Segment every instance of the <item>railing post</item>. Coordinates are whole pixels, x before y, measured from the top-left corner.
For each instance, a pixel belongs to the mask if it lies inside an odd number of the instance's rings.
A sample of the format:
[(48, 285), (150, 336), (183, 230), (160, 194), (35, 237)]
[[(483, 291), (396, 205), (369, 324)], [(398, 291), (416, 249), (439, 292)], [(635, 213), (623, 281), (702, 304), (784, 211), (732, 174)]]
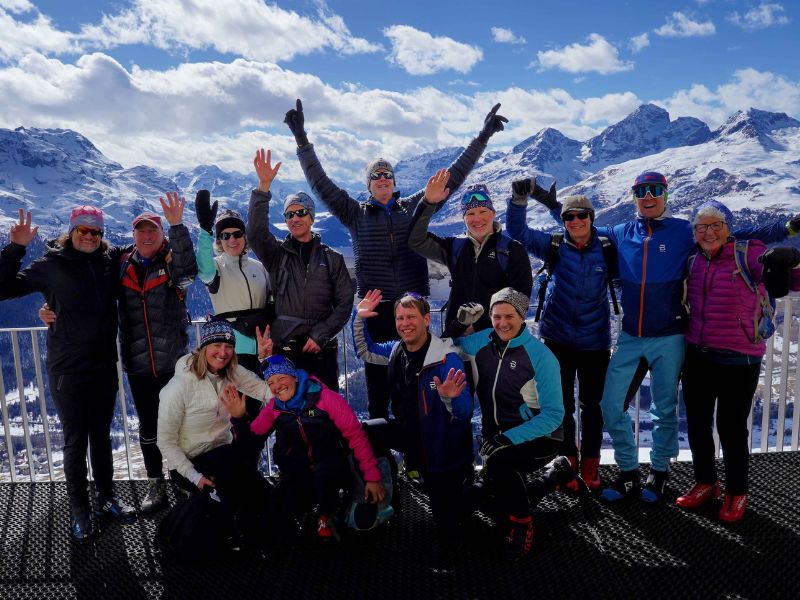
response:
[(774, 338), (770, 338), (766, 344), (766, 356), (764, 374), (764, 390), (762, 408), (761, 437), (760, 448), (762, 452), (767, 452), (769, 446), (768, 442), (769, 434), (769, 420), (771, 408), (772, 392), (773, 359), (774, 351), (773, 345)]
[(54, 473), (54, 467), (52, 457), (52, 448), (49, 430), (49, 420), (46, 406), (45, 391), (41, 366), (41, 361), (36, 329), (31, 329), (32, 349), (34, 360), (36, 379), (37, 379), (40, 413), (42, 420), (48, 464), (49, 481), (53, 481)]
[(785, 414), (787, 401), (789, 361), (792, 308), (790, 298), (787, 297), (782, 300), (783, 306), (783, 325), (781, 329), (782, 338), (781, 359), (781, 371), (779, 388), (778, 411), (776, 426), (776, 451), (783, 451), (784, 443)]
[(2, 362), (0, 359), (0, 408), (2, 412), (3, 425), (5, 437), (5, 444), (9, 462), (10, 479), (12, 483), (16, 482), (16, 473), (14, 461), (14, 455), (10, 427), (10, 419), (7, 406), (4, 381), (2, 367)]
[(18, 390), (24, 437), (30, 473), (30, 481), (35, 482), (35, 473), (32, 444), (30, 434), (30, 429), (25, 398), (21, 364), (17, 331), (12, 331), (12, 345), (14, 360), (14, 364), (17, 381), (17, 388)]

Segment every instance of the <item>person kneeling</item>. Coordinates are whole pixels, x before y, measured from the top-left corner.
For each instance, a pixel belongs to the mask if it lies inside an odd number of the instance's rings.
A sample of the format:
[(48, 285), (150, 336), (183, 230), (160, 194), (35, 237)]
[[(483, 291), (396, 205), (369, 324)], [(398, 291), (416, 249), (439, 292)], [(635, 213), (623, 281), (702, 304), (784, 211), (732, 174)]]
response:
[(352, 451), (365, 482), (364, 499), (378, 504), (385, 496), (376, 459), (365, 432), (353, 411), (342, 396), (328, 388), (316, 378), (299, 369), (286, 357), (274, 354), (262, 362), (262, 371), (273, 396), (251, 424), (247, 415), (243, 398), (234, 390), (226, 390), (223, 401), (231, 415), (237, 436), (253, 434), (262, 435), (276, 431), (276, 442), (272, 452), (282, 473), (273, 495), (275, 518), (282, 520), (274, 525), (281, 528), (292, 518), (318, 504), (317, 534), (322, 541), (335, 537), (332, 519), (340, 504), (339, 490), (350, 490), (352, 478), (348, 455)]

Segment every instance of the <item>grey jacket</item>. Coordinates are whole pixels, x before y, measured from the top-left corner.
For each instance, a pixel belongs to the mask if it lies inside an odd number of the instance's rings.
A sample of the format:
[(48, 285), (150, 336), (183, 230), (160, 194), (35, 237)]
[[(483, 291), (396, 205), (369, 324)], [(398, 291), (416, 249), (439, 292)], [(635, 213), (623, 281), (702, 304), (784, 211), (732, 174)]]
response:
[(313, 233), (311, 257), (307, 269), (293, 246), (290, 235), (281, 243), (269, 230), (269, 201), (273, 195), (253, 189), (248, 210), (247, 236), (249, 244), (268, 272), (275, 292), (276, 318), (270, 330), (272, 339), (279, 343), (298, 336), (308, 336), (322, 347), (335, 337), (348, 321), (353, 307), (353, 286), (342, 255), (321, 242), (320, 235)]
[[(312, 143), (297, 149), (298, 157), (308, 183), (314, 193), (330, 211), (349, 230), (354, 251), (358, 295), (362, 298), (369, 289), (381, 289), (384, 300), (393, 301), (409, 290), (425, 295), (429, 295), (428, 267), (424, 258), (410, 249), (407, 243), (407, 237), (414, 209), (424, 195), (424, 189), (402, 199), (398, 191), (387, 205), (383, 205), (371, 198), (360, 203), (329, 179), (317, 158)], [(487, 146), (476, 137), (449, 168), (450, 176), (448, 186), (453, 192), (461, 185)]]

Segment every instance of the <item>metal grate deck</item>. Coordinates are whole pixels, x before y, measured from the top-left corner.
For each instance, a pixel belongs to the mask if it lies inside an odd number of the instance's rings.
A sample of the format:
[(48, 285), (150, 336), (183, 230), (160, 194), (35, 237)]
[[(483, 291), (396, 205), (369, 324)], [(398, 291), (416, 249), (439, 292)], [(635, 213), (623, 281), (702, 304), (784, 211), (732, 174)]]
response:
[[(402, 485), (402, 511), (384, 531), (349, 535), (339, 544), (322, 545), (306, 530), (265, 556), (245, 553), (205, 566), (180, 566), (164, 558), (151, 543), (161, 513), (124, 524), (110, 523), (92, 544), (77, 546), (70, 541), (65, 483), (20, 483), (0, 485), (0, 599), (35, 598), (193, 598), (261, 598), (312, 599), (455, 598), (648, 598), (672, 597), (733, 598), (796, 598), (800, 583), (800, 511), (800, 452), (756, 454), (751, 458), (751, 492), (746, 520), (734, 526), (716, 522), (717, 503), (693, 514), (677, 508), (671, 501), (692, 484), (691, 464), (674, 464), (666, 503), (652, 507), (633, 500), (613, 507), (556, 493), (544, 500), (536, 512), (534, 551), (519, 562), (506, 562), (498, 551), (499, 540), (489, 520), (476, 515), (457, 542), (441, 542), (436, 537), (423, 495), (413, 485)], [(117, 481), (118, 494), (138, 506), (144, 493), (146, 481)], [(604, 480), (614, 476), (614, 468), (601, 468)]]

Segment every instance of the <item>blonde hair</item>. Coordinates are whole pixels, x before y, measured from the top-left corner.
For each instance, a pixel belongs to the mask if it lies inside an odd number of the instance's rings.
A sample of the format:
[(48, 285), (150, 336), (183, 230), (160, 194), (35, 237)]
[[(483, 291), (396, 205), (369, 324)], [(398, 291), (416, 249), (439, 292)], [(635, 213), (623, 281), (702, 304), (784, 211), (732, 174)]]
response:
[[(188, 361), (189, 370), (200, 380), (204, 379), (209, 372), (206, 354), (207, 345), (203, 347), (195, 349), (192, 353)], [(229, 363), (215, 374), (222, 378), (229, 379), (230, 374), (236, 371), (238, 364), (237, 356), (234, 352)]]

